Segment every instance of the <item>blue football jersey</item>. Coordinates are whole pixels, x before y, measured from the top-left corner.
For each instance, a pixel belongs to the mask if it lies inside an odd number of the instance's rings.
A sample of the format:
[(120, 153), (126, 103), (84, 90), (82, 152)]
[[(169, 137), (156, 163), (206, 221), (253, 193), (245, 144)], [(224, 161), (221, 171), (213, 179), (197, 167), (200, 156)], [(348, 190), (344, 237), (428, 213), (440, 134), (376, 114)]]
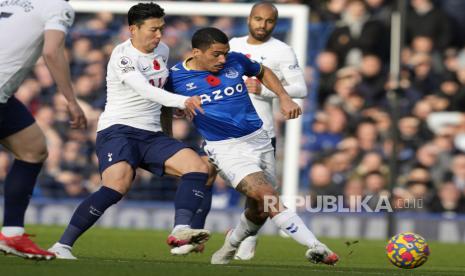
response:
[(198, 112), (193, 121), (198, 130), (205, 139), (209, 141), (217, 141), (241, 137), (249, 134), (259, 129), (263, 124), (255, 110), (250, 98), (245, 84), (242, 78), (244, 76), (255, 76), (259, 74), (262, 66), (258, 63), (249, 59), (242, 54), (234, 52), (230, 52), (227, 56), (225, 65), (222, 70), (215, 74), (208, 71), (191, 70), (185, 67), (185, 62), (181, 62), (177, 64), (170, 69), (170, 74), (164, 89), (186, 96), (200, 96), (205, 114)]

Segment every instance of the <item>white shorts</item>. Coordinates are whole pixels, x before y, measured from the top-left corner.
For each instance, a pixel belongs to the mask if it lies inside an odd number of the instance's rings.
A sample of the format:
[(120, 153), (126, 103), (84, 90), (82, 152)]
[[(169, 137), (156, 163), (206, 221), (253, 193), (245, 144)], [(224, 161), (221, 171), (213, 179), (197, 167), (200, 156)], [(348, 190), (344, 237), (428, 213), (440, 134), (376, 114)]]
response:
[(275, 188), (277, 184), (275, 172), (275, 160), (274, 151), (271, 140), (266, 131), (260, 129), (248, 135), (243, 137), (219, 141), (206, 141), (205, 151), (209, 157), (211, 163), (215, 165), (220, 175), (235, 188), (243, 178), (252, 173), (263, 171), (267, 179)]

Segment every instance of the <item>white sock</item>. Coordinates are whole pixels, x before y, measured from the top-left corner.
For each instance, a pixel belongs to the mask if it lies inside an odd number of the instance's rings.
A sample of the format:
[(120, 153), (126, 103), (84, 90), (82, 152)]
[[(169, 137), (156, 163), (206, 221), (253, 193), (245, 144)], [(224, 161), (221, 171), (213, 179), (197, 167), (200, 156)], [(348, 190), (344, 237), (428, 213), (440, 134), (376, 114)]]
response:
[(179, 230), (186, 228), (190, 228), (190, 225), (176, 225), (173, 229), (171, 233), (174, 233)]
[(239, 224), (234, 228), (232, 233), (229, 239), (230, 244), (235, 247), (238, 247), (241, 242), (246, 238), (252, 235), (256, 235), (257, 231), (262, 227), (262, 225), (258, 225), (252, 222), (246, 218), (245, 213), (242, 213), (241, 215)]
[(258, 235), (257, 234), (255, 235), (246, 237), (242, 242), (252, 242), (256, 243), (257, 239), (258, 239)]
[(24, 227), (10, 226), (4, 226), (1, 231), (2, 235), (6, 237), (20, 236), (24, 234), (25, 230), (24, 231)]
[(273, 217), (272, 220), (275, 224), (277, 226), (292, 238), (299, 243), (308, 247), (312, 247), (315, 243), (320, 243), (311, 231), (307, 227), (299, 216), (294, 212), (288, 209)]
[(54, 247), (56, 246), (69, 249), (70, 250), (72, 250), (72, 246), (67, 245), (59, 243), (60, 242), (56, 242), (53, 246)]

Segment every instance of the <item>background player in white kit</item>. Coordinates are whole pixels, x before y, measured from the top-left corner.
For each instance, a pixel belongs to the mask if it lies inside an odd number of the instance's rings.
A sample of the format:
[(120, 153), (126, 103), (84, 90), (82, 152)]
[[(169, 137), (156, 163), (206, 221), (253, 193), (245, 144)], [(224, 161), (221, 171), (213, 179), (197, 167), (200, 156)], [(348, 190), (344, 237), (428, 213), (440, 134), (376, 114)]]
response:
[(107, 71), (107, 104), (98, 122), (96, 149), (103, 186), (96, 192), (92, 194), (79, 205), (61, 239), (49, 249), (60, 259), (75, 259), (71, 252), (72, 247), (77, 239), (96, 222), (106, 209), (120, 200), (130, 188), (137, 168), (140, 167), (160, 176), (166, 174), (182, 177), (175, 199), (175, 228), (169, 238), (170, 244), (178, 246), (188, 242), (202, 243), (209, 239), (209, 231), (202, 229), (190, 229), (191, 220), (202, 200), (208, 175), (207, 166), (194, 151), (182, 143), (164, 134), (161, 127), (160, 114), (161, 105), (183, 109), (191, 116), (195, 115), (197, 109), (203, 112), (199, 97), (187, 97), (170, 93), (162, 89), (169, 73), (166, 64), (169, 54), (169, 48), (160, 41), (164, 24), (164, 10), (155, 3), (139, 3), (128, 10), (128, 21), (131, 38), (115, 47), (110, 58)]
[[(266, 2), (258, 2), (252, 8), (248, 20), (249, 35), (231, 39), (230, 42), (231, 51), (243, 53), (248, 57), (264, 65), (272, 70), (281, 82), (289, 96), (293, 98), (304, 98), (307, 94), (307, 89), (303, 73), (298, 64), (295, 53), (291, 47), (283, 42), (271, 36), (278, 19), (278, 10), (272, 3)], [(273, 111), (273, 99), (277, 99), (277, 95), (268, 89), (255, 78), (247, 78), (245, 81), (253, 104), (258, 114), (263, 122), (263, 127), (268, 133), (272, 140), (273, 147), (276, 149), (276, 135), (274, 130)], [(247, 238), (242, 242), (236, 254), (235, 259), (242, 260), (249, 260), (254, 257), (257, 241), (257, 234)]]
[(47, 66), (57, 85), (58, 89), (66, 98), (70, 115), (70, 123), (72, 128), (86, 128), (86, 119), (73, 93), (71, 85), (68, 62), (65, 58), (64, 49), (65, 35), (74, 20), (74, 12), (70, 5), (63, 0), (26, 0), (24, 1), (3, 1), (0, 10), (0, 40), (2, 44), (0, 48), (0, 144), (14, 155), (15, 160), (5, 180), (5, 202), (3, 226), (0, 236), (0, 251), (26, 258), (45, 259), (51, 259), (55, 257), (52, 253), (41, 249), (30, 240), (28, 235), (24, 233), (24, 217), (37, 177), (48, 154), (45, 141), (45, 137), (27, 108), (13, 96), (38, 59), (42, 55)]

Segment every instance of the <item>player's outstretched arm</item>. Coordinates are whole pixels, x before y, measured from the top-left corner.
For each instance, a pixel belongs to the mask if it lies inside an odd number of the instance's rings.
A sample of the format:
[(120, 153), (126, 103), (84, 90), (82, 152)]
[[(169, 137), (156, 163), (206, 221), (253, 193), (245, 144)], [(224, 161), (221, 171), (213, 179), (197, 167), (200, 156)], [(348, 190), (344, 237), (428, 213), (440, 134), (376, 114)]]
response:
[(265, 86), (276, 94), (279, 99), (280, 103), (281, 112), (285, 117), (287, 119), (293, 119), (297, 117), (302, 114), (302, 110), (300, 108), (289, 96), (279, 80), (276, 76), (270, 69), (265, 66), (262, 66), (262, 71), (257, 77)]
[(197, 115), (197, 110), (204, 114), (201, 104), (200, 97), (196, 96), (192, 97), (188, 97), (172, 93), (165, 90), (161, 88), (155, 87), (149, 84), (148, 80), (139, 72), (132, 68), (130, 68), (134, 71), (130, 74), (126, 74), (123, 80), (125, 84), (126, 84), (139, 94), (144, 98), (149, 100), (160, 104), (164, 106), (171, 107), (179, 108), (185, 110), (187, 115)]
[(83, 112), (77, 101), (72, 89), (69, 66), (68, 62), (65, 57), (65, 33), (58, 30), (46, 30), (44, 34), (44, 45), (42, 55), (49, 70), (57, 85), (59, 91), (63, 94), (67, 101), (71, 119), (70, 123), (72, 128), (86, 128), (87, 124), (87, 121)]

